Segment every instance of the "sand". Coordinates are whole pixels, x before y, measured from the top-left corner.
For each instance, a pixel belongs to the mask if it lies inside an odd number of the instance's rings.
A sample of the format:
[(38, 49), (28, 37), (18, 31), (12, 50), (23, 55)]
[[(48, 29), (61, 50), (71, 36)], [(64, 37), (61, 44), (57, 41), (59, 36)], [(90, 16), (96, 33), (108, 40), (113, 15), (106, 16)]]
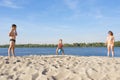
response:
[(0, 80), (120, 80), (120, 58), (116, 58), (100, 57), (86, 57), (68, 56), (55, 56), (51, 55), (53, 56), (28, 56), (20, 57), (12, 58), (8, 60), (7, 61), (7, 57), (0, 56)]

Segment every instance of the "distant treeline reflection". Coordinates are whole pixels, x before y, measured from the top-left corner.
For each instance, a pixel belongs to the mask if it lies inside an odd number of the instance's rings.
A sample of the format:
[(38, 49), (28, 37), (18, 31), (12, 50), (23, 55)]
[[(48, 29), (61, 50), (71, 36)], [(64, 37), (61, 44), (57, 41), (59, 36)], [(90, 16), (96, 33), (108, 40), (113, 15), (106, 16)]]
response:
[[(105, 43), (101, 42), (97, 42), (93, 43), (80, 43), (66, 44), (68, 43), (64, 44), (64, 47), (105, 47)], [(32, 48), (45, 47), (57, 47), (57, 44), (17, 44), (16, 47), (19, 48)], [(120, 41), (116, 41), (118, 42), (115, 42), (115, 47), (120, 47)], [(5, 45), (0, 45), (0, 48), (8, 48), (9, 45), (7, 44)]]

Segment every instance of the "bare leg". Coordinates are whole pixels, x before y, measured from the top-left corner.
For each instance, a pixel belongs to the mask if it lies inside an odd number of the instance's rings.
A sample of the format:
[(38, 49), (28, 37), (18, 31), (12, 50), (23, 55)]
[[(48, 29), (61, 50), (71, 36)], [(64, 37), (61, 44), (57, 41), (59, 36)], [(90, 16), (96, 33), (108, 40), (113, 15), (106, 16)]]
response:
[(58, 55), (58, 47), (56, 50), (56, 55)]
[(112, 53), (112, 57), (114, 57), (114, 46), (111, 47)]
[(108, 48), (108, 58), (110, 55), (110, 46), (106, 47)]
[(15, 50), (14, 52), (15, 47), (12, 47), (12, 56), (15, 57)]
[(10, 44), (10, 45), (8, 49), (8, 55), (9, 59), (11, 57), (10, 53), (11, 55), (12, 43), (11, 41)]
[(15, 44), (16, 43), (12, 42), (12, 56), (15, 57), (15, 50), (14, 52), (15, 48)]
[(11, 46), (9, 46), (8, 51), (8, 58), (12, 57), (10, 56), (11, 50)]
[(10, 54), (11, 51), (13, 57), (15, 57), (15, 51), (14, 53), (15, 43), (12, 41), (10, 41), (10, 48), (8, 50), (8, 57)]

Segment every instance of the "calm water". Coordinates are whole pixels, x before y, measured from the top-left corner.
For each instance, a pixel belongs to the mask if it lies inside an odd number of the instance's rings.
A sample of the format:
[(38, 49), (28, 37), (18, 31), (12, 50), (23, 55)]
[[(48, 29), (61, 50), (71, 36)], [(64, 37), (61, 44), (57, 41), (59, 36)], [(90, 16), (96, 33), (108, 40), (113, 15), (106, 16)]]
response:
[[(85, 56), (106, 56), (107, 54), (107, 50), (104, 46), (103, 48), (64, 48), (65, 54), (68, 55)], [(17, 56), (21, 56), (32, 55), (54, 55), (55, 53), (56, 48), (16, 48), (16, 50), (15, 51)], [(0, 55), (3, 56), (7, 56), (7, 50), (9, 49), (5, 48), (0, 48)], [(116, 47), (115, 50), (115, 57), (120, 57), (120, 47)]]

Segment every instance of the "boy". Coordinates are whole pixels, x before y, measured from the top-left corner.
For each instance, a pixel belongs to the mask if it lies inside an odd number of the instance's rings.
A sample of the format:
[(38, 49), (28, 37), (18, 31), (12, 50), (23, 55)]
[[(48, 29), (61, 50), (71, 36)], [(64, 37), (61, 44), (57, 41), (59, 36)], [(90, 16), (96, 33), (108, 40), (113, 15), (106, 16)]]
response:
[(112, 51), (112, 57), (114, 57), (114, 44), (115, 40), (113, 34), (113, 33), (114, 32), (110, 31), (109, 30), (107, 39), (106, 43), (108, 50), (108, 58), (110, 55), (110, 51)]
[(10, 40), (10, 44), (8, 50), (8, 58), (9, 56), (9, 59), (12, 52), (12, 56), (15, 57), (15, 51), (14, 53), (15, 47), (15, 45), (17, 33), (16, 28), (18, 27), (14, 24), (12, 24), (12, 26), (11, 30), (9, 34)]
[(64, 54), (63, 46), (62, 39), (60, 39), (58, 45), (57, 49), (56, 50), (56, 54), (57, 56), (60, 49), (60, 53), (61, 51), (63, 56)]

